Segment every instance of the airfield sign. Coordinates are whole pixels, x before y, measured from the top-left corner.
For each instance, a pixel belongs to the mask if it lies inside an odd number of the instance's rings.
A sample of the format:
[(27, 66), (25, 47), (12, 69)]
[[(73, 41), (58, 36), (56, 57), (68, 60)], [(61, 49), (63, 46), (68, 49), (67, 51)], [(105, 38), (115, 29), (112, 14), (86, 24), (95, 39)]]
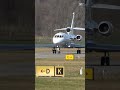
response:
[(41, 76), (54, 76), (54, 66), (36, 66), (36, 77)]
[(94, 78), (94, 72), (93, 68), (85, 68), (85, 79), (88, 80), (93, 80)]
[(66, 54), (65, 59), (68, 60), (74, 60), (74, 54)]
[(55, 76), (60, 76), (64, 77), (64, 66), (55, 66)]
[(43, 76), (47, 77), (45, 76), (50, 77), (64, 77), (64, 66), (36, 66), (35, 70), (36, 68), (36, 77), (38, 77), (42, 76), (43, 78)]

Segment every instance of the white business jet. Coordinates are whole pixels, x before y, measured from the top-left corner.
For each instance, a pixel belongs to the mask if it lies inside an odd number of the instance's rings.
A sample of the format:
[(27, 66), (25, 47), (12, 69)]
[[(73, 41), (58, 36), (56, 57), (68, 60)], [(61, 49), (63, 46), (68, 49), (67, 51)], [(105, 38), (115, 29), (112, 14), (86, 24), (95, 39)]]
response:
[[(56, 53), (56, 48), (58, 51), (59, 54), (60, 52), (60, 48), (63, 47), (71, 48), (75, 48), (75, 43), (74, 42), (75, 40), (80, 41), (81, 41), (82, 37), (81, 35), (74, 35), (74, 30), (78, 30), (85, 31), (85, 28), (74, 27), (74, 22), (75, 14), (73, 11), (73, 16), (72, 20), (71, 27), (64, 28), (58, 29), (53, 30), (56, 31), (66, 31), (66, 33), (61, 32), (57, 33), (53, 36), (53, 45), (54, 43), (53, 53)], [(77, 54), (81, 53), (80, 52), (79, 48), (77, 51)]]

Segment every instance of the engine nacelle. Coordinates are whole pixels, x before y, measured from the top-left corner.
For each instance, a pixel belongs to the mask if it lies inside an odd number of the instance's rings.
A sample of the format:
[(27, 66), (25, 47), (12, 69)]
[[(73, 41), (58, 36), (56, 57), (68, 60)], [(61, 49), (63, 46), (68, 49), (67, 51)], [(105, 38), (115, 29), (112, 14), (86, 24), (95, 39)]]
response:
[(81, 35), (77, 35), (76, 38), (76, 40), (80, 41), (82, 38), (82, 36)]
[(107, 36), (109, 36), (112, 32), (113, 26), (110, 22), (106, 21), (102, 21), (98, 26), (98, 30), (100, 34)]
[(71, 32), (71, 30), (68, 26), (66, 30), (67, 33)]

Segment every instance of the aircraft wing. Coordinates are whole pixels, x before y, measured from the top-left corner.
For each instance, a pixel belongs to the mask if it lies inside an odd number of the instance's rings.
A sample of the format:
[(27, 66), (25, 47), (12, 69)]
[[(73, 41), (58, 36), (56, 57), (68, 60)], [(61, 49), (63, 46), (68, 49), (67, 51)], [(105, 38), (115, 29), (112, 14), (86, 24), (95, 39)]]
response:
[(55, 29), (54, 31), (58, 31), (65, 30), (68, 28), (63, 28), (59, 29)]
[(77, 30), (85, 31), (85, 28), (82, 28), (76, 27), (72, 29)]
[(85, 48), (85, 45), (75, 44), (75, 48)]
[(120, 45), (116, 45), (106, 44), (86, 44), (86, 50), (90, 51), (103, 52), (120, 52)]
[(109, 9), (120, 10), (120, 6), (115, 5), (103, 4), (95, 4), (91, 6), (94, 8), (98, 8)]
[(49, 48), (53, 48), (54, 46), (54, 44), (35, 44), (35, 48), (46, 48), (44, 47)]
[[(35, 44), (35, 48), (46, 48), (44, 47), (49, 48), (53, 48), (54, 46), (54, 44)], [(75, 43), (75, 48), (85, 48), (85, 46), (84, 45), (76, 44)], [(63, 46), (62, 48), (64, 48)]]

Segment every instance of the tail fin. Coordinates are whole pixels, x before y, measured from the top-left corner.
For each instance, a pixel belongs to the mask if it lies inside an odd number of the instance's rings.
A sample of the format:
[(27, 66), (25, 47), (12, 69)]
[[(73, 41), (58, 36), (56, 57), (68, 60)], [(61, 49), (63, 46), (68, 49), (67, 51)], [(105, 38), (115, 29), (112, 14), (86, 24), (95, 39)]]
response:
[(69, 34), (73, 34), (74, 23), (75, 13), (74, 11), (73, 14), (71, 25), (71, 28), (70, 26), (71, 30), (69, 33)]
[(71, 29), (75, 28), (74, 27), (74, 24), (75, 12), (73, 12), (73, 16), (71, 24)]

